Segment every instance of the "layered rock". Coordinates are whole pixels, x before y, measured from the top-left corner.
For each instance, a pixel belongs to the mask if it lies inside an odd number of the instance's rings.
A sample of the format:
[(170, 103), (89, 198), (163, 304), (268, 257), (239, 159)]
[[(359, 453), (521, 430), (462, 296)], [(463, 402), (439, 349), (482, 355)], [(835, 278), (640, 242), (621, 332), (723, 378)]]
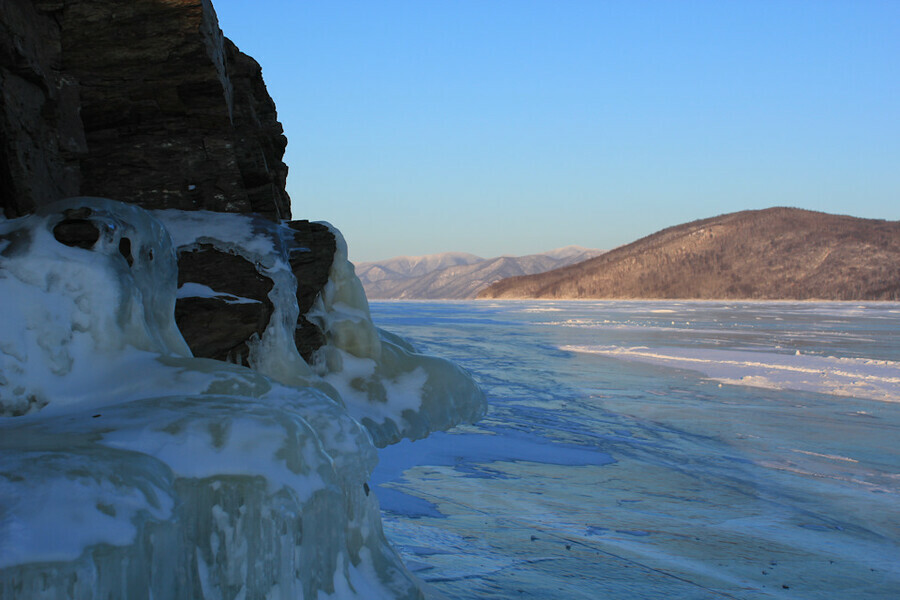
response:
[(292, 237), (296, 248), (306, 248), (305, 252), (292, 252), (288, 258), (291, 269), (297, 280), (297, 298), (299, 315), (294, 337), (297, 348), (302, 357), (309, 363), (314, 352), (325, 344), (325, 335), (317, 325), (309, 321), (307, 317), (329, 278), (336, 251), (336, 238), (325, 225), (306, 221), (291, 221), (286, 224), (293, 232)]
[(209, 0), (161, 0), (123, 3), (106, 0), (62, 0), (56, 1), (2, 0), (0, 15), (0, 73), (3, 92), (0, 101), (0, 163), (2, 207), (7, 217), (22, 215), (61, 197), (81, 195), (110, 197), (147, 208), (256, 213), (274, 220), (290, 218), (290, 202), (284, 186), (288, 169), (281, 160), (287, 142), (263, 82), (259, 65), (224, 38)]
[[(182, 227), (178, 239), (178, 277), (180, 293), (175, 308), (176, 322), (194, 355), (249, 365), (251, 342), (261, 338), (275, 312), (272, 298), (275, 282), (269, 268), (238, 242), (204, 231), (202, 222), (187, 232)], [(335, 237), (325, 225), (303, 221), (292, 221), (278, 224), (262, 219), (251, 219), (252, 225), (257, 236), (271, 241), (273, 252), (281, 263), (289, 266), (296, 281), (295, 299), (298, 309), (293, 337), (297, 350), (305, 361), (311, 362), (313, 353), (326, 343), (323, 331), (306, 317), (328, 280), (335, 251)], [(163, 212), (162, 218), (179, 219), (179, 215)]]
[(273, 306), (268, 296), (274, 283), (257, 271), (253, 263), (240, 256), (219, 250), (211, 244), (200, 244), (193, 248), (186, 248), (178, 255), (179, 288), (190, 290), (192, 285), (219, 292), (209, 296), (183, 296), (178, 298), (175, 309), (175, 321), (194, 355), (243, 364), (247, 364), (249, 350), (247, 343), (254, 334), (260, 335), (264, 330), (273, 312)]
[(37, 207), (79, 192), (81, 184), (81, 170), (79, 160), (88, 150), (79, 113), (80, 107), (78, 80), (62, 70), (61, 31), (54, 14), (62, 3), (21, 0), (0, 0), (0, 214), (11, 217), (33, 212)]

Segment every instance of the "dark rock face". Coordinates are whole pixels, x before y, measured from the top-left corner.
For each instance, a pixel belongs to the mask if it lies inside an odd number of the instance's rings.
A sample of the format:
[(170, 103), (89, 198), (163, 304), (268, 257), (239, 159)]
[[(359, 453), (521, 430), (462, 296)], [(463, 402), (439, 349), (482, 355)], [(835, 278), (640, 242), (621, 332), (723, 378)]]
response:
[(307, 320), (305, 316), (311, 308), (321, 289), (327, 283), (336, 248), (334, 236), (324, 225), (303, 221), (290, 221), (287, 225), (293, 231), (294, 251), (289, 253), (289, 262), (298, 284), (296, 295), (300, 313), (294, 339), (300, 355), (309, 363), (313, 353), (325, 343), (325, 337), (319, 327)]
[(55, 17), (63, 3), (22, 0), (0, 0), (0, 209), (8, 218), (31, 213), (38, 207), (67, 196), (77, 195), (80, 188), (80, 158), (87, 149), (80, 117), (79, 89), (76, 79), (62, 71), (61, 32)]
[(212, 298), (196, 297), (179, 298), (176, 302), (175, 321), (194, 355), (245, 364), (249, 353), (247, 343), (253, 334), (262, 335), (273, 312), (273, 306), (267, 295), (273, 287), (272, 281), (258, 273), (254, 265), (243, 257), (219, 250), (207, 243), (196, 248), (180, 251), (178, 257), (178, 284), (197, 283), (229, 296)]
[(235, 140), (233, 147), (240, 173), (242, 187), (245, 191), (252, 212), (282, 219), (290, 219), (290, 200), (285, 190), (288, 168), (282, 161), (287, 142), (281, 124), (277, 121), (276, 107), (268, 94), (263, 81), (261, 67), (254, 59), (240, 52), (227, 37), (224, 41), (232, 91), (234, 135)]
[(289, 261), (292, 270), (298, 280), (297, 299), (301, 315), (307, 313), (311, 307), (318, 293), (328, 280), (331, 265), (336, 248), (335, 240), (333, 235), (326, 226), (304, 220), (303, 221), (291, 221), (286, 224), (293, 232), (294, 251), (289, 253)]
[(290, 218), (290, 202), (284, 187), (287, 169), (281, 159), (287, 142), (263, 82), (259, 65), (222, 36), (210, 0), (147, 0), (129, 3), (112, 0), (0, 0), (0, 134), (4, 143), (0, 151), (0, 200), (6, 216), (18, 216), (61, 197), (83, 195), (108, 197), (150, 208), (203, 209), (224, 212), (256, 213), (274, 220)]
[[(305, 317), (328, 278), (336, 241), (326, 227), (301, 220), (278, 226), (271, 222), (290, 218), (290, 200), (285, 190), (287, 168), (282, 159), (287, 141), (262, 78), (260, 65), (223, 36), (210, 0), (0, 0), (0, 208), (7, 217), (21, 216), (66, 196), (101, 196), (154, 209), (203, 210), (260, 215), (269, 221), (299, 282), (297, 298), (300, 312), (294, 341), (305, 360), (325, 342), (322, 332)], [(273, 313), (271, 280), (248, 259), (209, 244), (179, 248), (179, 284), (196, 283), (218, 292), (212, 297), (181, 297), (176, 304), (176, 321), (195, 356), (247, 363), (248, 340), (263, 333)], [(88, 215), (71, 214), (53, 232), (63, 244), (91, 248), (99, 234)], [(122, 246), (119, 250), (128, 260), (132, 249)]]
[[(270, 295), (274, 286), (265, 269), (251, 261), (249, 256), (243, 256), (240, 249), (217, 243), (197, 243), (178, 247), (178, 287), (197, 284), (215, 293), (210, 297), (185, 294), (176, 301), (175, 321), (194, 355), (249, 365), (250, 341), (255, 337), (261, 338), (275, 310)], [(326, 226), (306, 221), (295, 221), (279, 224), (258, 220), (256, 235), (270, 238), (281, 262), (289, 264), (297, 282), (296, 301), (300, 311), (293, 339), (300, 355), (309, 363), (313, 353), (326, 342), (321, 329), (306, 318), (320, 292), (327, 282), (335, 252), (335, 239)]]

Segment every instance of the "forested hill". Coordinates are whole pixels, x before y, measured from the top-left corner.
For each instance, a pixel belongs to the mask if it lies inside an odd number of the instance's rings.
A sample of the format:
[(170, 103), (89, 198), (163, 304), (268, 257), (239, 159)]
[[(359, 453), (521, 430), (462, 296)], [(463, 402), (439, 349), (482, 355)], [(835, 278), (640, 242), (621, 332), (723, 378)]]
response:
[(864, 300), (900, 300), (900, 222), (855, 218), (791, 208), (771, 208), (766, 210), (743, 211), (671, 227), (582, 263), (538, 274), (504, 279), (482, 291), (478, 298), (559, 298), (782, 299)]

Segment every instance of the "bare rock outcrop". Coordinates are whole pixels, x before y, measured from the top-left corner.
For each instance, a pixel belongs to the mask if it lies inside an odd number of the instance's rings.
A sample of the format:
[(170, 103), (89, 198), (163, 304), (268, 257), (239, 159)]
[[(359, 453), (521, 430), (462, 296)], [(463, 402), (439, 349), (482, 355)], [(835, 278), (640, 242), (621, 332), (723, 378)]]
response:
[(0, 6), (0, 205), (7, 217), (19, 216), (62, 197), (82, 195), (108, 197), (153, 209), (169, 208), (254, 213), (276, 220), (290, 218), (290, 201), (285, 189), (287, 168), (281, 159), (287, 142), (262, 79), (260, 66), (221, 35), (212, 4), (207, 0), (145, 0), (131, 3), (106, 0), (62, 0), (58, 1), (2, 0)]
[(81, 183), (80, 158), (88, 151), (79, 112), (81, 108), (78, 81), (62, 70), (61, 31), (55, 16), (63, 3), (22, 0), (0, 0), (0, 213), (10, 217), (31, 213), (38, 207), (67, 196), (78, 195)]
[(257, 271), (253, 263), (240, 256), (219, 250), (206, 243), (195, 248), (183, 249), (178, 255), (178, 284), (182, 288), (186, 285), (197, 284), (216, 291), (219, 295), (211, 297), (194, 296), (178, 297), (174, 311), (176, 323), (194, 355), (245, 364), (249, 353), (247, 343), (254, 334), (261, 335), (274, 311), (268, 295), (274, 283)]
[(95, 0), (68, 0), (59, 14), (63, 71), (78, 81), (81, 99), (81, 114), (88, 151), (81, 159), (81, 193), (135, 203), (150, 209), (169, 208), (255, 213), (274, 219), (290, 218), (289, 198), (283, 188), (287, 169), (281, 160), (286, 144), (273, 104), (265, 90), (259, 65), (224, 38), (209, 0), (160, 0), (123, 3)]

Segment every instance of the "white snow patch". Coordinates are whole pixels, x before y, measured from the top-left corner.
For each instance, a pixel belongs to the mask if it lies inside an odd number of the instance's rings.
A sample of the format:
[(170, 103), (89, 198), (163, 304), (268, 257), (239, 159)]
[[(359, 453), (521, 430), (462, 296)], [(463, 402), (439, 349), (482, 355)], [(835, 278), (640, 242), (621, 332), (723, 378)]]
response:
[(821, 458), (825, 458), (831, 460), (847, 462), (854, 463), (858, 463), (859, 461), (851, 458), (837, 455), (819, 453), (815, 452), (802, 450), (798, 449), (791, 449), (792, 452), (798, 453)]
[[(271, 239), (265, 236), (257, 235), (257, 230), (254, 224), (260, 217), (231, 213), (220, 213), (208, 211), (185, 211), (170, 209), (152, 211), (153, 216), (161, 221), (171, 236), (174, 245), (181, 247), (194, 244), (209, 243), (219, 246), (224, 246), (236, 249), (240, 248), (249, 253), (272, 260), (276, 258), (275, 247)], [(275, 265), (264, 265), (270, 268)]]
[(222, 292), (218, 292), (207, 286), (202, 284), (191, 282), (186, 282), (178, 288), (176, 297), (180, 299), (193, 297), (218, 299), (230, 304), (260, 303), (260, 301), (248, 298), (237, 296)]
[(600, 355), (698, 371), (711, 379), (727, 384), (778, 389), (793, 389), (891, 402), (900, 402), (900, 362), (874, 359), (838, 357), (732, 350), (715, 350), (696, 348), (659, 348), (608, 346), (570, 346), (560, 346), (562, 350)]

